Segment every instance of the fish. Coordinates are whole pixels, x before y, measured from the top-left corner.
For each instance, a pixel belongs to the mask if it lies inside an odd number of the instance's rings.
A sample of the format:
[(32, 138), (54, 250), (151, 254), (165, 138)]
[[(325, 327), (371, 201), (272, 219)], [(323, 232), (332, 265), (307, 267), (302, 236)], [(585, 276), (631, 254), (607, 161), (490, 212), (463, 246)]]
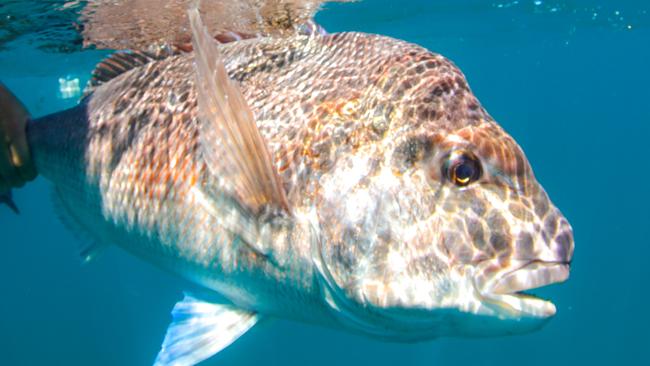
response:
[(417, 45), (389, 37), (355, 32), (294, 34), (286, 37), (253, 37), (220, 44), (205, 27), (195, 4), (187, 11), (192, 44), (181, 51), (120, 51), (99, 64), (87, 96), (75, 107), (33, 120), (27, 126), (27, 139), (39, 174), (52, 183), (56, 208), (70, 229), (86, 233), (93, 243), (81, 253), (84, 260), (91, 260), (106, 247), (114, 244), (140, 258), (199, 285), (206, 293), (187, 293), (172, 309), (172, 319), (154, 365), (193, 365), (217, 354), (265, 318), (291, 319), (394, 342), (416, 342), (442, 337), (482, 337), (521, 334), (539, 329), (557, 313), (553, 302), (526, 293), (533, 289), (565, 281), (568, 277), (574, 249), (573, 229), (539, 183), (521, 147), (481, 106), (460, 69), (446, 58)]

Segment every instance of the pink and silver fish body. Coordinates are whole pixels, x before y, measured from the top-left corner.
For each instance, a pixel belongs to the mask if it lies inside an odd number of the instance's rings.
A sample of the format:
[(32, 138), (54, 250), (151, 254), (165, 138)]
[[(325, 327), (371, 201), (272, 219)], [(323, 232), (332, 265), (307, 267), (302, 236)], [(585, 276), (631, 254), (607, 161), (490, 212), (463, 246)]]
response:
[(358, 33), (249, 39), (218, 45), (202, 26), (197, 12), (190, 11), (194, 51), (153, 60), (142, 53), (126, 53), (107, 62), (129, 70), (97, 86), (79, 107), (39, 120), (28, 127), (29, 139), (39, 172), (54, 183), (59, 206), (72, 225), (91, 234), (99, 246), (113, 244), (224, 296), (230, 304), (212, 304), (189, 295), (174, 308), (174, 317), (156, 364), (194, 364), (223, 349), (263, 317), (281, 317), (336, 327), (394, 341), (416, 341), (442, 336), (484, 336), (520, 333), (537, 329), (556, 313), (553, 303), (519, 292), (566, 280), (573, 251), (572, 228), (539, 185), (520, 147), (485, 111), (470, 90), (462, 72), (448, 60), (421, 47), (387, 37)]

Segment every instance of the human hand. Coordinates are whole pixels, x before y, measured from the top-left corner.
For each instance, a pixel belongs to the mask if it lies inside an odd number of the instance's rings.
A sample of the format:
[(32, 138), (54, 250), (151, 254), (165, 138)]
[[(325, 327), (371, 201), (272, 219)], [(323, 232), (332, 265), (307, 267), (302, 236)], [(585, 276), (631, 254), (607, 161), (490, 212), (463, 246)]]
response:
[(37, 174), (36, 169), (31, 157), (26, 137), (26, 127), (29, 116), (28, 112), (19, 100), (0, 82), (0, 196), (7, 196), (12, 188), (22, 187), (25, 183), (34, 179)]

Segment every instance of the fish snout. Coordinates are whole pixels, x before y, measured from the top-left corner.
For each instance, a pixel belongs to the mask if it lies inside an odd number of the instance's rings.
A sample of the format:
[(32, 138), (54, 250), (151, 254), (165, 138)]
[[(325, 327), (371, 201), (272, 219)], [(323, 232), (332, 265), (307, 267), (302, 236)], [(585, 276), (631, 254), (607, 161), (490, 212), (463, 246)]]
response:
[(566, 263), (570, 264), (572, 260), (574, 249), (574, 241), (573, 230), (571, 226), (567, 220), (562, 216), (559, 220), (560, 223), (558, 232), (556, 234), (553, 240), (554, 246), (554, 251), (558, 260)]
[(543, 227), (535, 244), (541, 247), (534, 251), (537, 253), (530, 259), (540, 261), (554, 263), (564, 263), (569, 265), (572, 259), (574, 250), (574, 238), (572, 228), (567, 219), (555, 208), (554, 212), (544, 219), (543, 223)]
[(555, 208), (551, 206), (545, 215), (540, 215), (534, 232), (521, 231), (516, 240), (514, 250), (510, 255), (484, 261), (479, 264), (474, 283), (483, 300), (506, 316), (546, 318), (554, 315), (556, 310), (554, 305), (550, 302), (531, 295), (527, 291), (566, 281), (570, 273), (570, 266), (574, 249), (573, 231), (566, 218)]
[(535, 235), (532, 243), (533, 249), (523, 250), (517, 247), (508, 265), (503, 268), (492, 278), (491, 283), (488, 287), (490, 292), (497, 293), (512, 293), (540, 287), (564, 281), (568, 279), (574, 248), (573, 230), (567, 219), (556, 208), (552, 208), (542, 219), (541, 228)]

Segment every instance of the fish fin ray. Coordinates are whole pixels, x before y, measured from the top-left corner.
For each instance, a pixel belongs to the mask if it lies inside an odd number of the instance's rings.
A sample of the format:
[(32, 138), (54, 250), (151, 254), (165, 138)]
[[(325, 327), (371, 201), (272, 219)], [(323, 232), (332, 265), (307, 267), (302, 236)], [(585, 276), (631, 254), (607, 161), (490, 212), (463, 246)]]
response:
[[(192, 40), (194, 51), (200, 130), (200, 149), (209, 169), (219, 166), (224, 168), (232, 177), (229, 181), (239, 201), (255, 215), (270, 208), (280, 211), (290, 212), (285, 193), (264, 141), (257, 127), (253, 114), (237, 84), (230, 80), (227, 73), (218, 48), (218, 44), (208, 32), (202, 22), (196, 5), (188, 11), (193, 36)], [(220, 172), (211, 171), (218, 176)]]
[(54, 210), (62, 224), (82, 243), (89, 243), (80, 247), (79, 254), (83, 263), (88, 263), (93, 261), (103, 253), (107, 246), (94, 240), (90, 230), (88, 230), (75, 214), (75, 210), (72, 209), (64, 194), (56, 185), (52, 190), (51, 194)]
[(259, 316), (255, 313), (237, 308), (233, 305), (219, 304), (202, 301), (186, 293), (184, 299), (178, 302), (172, 311), (173, 319), (167, 330), (161, 349), (153, 365), (158, 366), (175, 365), (173, 366), (194, 365), (209, 358), (230, 345), (258, 322)]
[(86, 96), (99, 86), (133, 69), (146, 65), (152, 62), (162, 60), (170, 56), (177, 55), (179, 51), (168, 48), (162, 48), (154, 52), (126, 50), (128, 51), (119, 51), (110, 55), (98, 63), (92, 73), (92, 76), (86, 87), (85, 94)]

